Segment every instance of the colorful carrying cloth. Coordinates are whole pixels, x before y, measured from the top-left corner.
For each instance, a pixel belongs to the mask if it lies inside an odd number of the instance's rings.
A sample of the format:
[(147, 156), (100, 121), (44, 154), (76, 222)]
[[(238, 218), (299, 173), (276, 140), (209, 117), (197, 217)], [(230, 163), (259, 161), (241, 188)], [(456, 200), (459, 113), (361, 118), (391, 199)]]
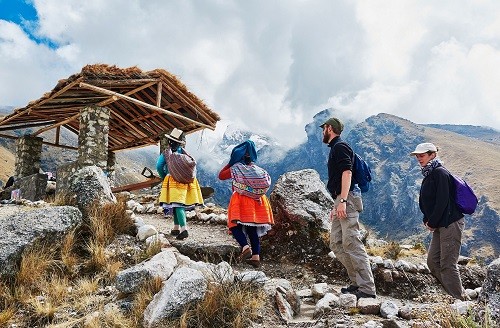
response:
[(166, 149), (164, 153), (165, 160), (169, 171), (173, 178), (178, 182), (187, 184), (193, 182), (196, 176), (196, 162), (192, 156), (191, 156), (183, 149), (181, 153), (177, 152), (172, 153), (171, 149)]
[(262, 195), (259, 200), (255, 200), (249, 197), (240, 194), (236, 192), (233, 192), (228, 208), (228, 220), (227, 224), (229, 229), (236, 226), (238, 223), (245, 226), (256, 226), (259, 237), (266, 234), (270, 230), (272, 225), (274, 225), (274, 220), (269, 200), (265, 195)]
[(241, 194), (257, 200), (268, 191), (271, 184), (271, 179), (267, 171), (253, 163), (247, 165), (240, 162), (237, 162), (230, 168), (232, 181), (233, 190)]
[(159, 201), (160, 203), (171, 204), (175, 204), (174, 208), (180, 205), (184, 207), (191, 207), (195, 205), (203, 205), (203, 199), (198, 181), (195, 177), (193, 182), (186, 184), (178, 182), (170, 175), (167, 175), (164, 180), (162, 184)]

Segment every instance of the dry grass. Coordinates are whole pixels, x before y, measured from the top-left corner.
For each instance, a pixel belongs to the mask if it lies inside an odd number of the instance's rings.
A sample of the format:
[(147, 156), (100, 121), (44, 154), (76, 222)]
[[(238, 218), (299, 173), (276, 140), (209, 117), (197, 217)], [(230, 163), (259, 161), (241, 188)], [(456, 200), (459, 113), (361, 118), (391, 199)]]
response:
[(134, 297), (133, 307), (132, 312), (131, 318), (133, 322), (135, 322), (136, 326), (139, 327), (142, 325), (143, 318), (145, 309), (152, 300), (154, 295), (160, 291), (163, 285), (162, 281), (158, 276), (144, 283)]
[(63, 205), (71, 206), (75, 206), (75, 208), (78, 204), (77, 203), (76, 197), (74, 194), (68, 193), (59, 192), (54, 195), (54, 197), (50, 200), (52, 200), (52, 204), (55, 206), (65, 206)]
[(375, 247), (371, 247), (367, 249), (367, 253), (372, 256), (381, 256), (382, 258), (386, 258), (395, 260), (398, 259), (401, 254), (402, 250), (399, 244), (400, 243), (394, 242), (396, 241), (391, 241), (387, 244), (382, 246)]
[(26, 287), (35, 286), (38, 282), (43, 280), (46, 275), (59, 266), (59, 262), (56, 258), (56, 249), (48, 245), (33, 245), (33, 246), (25, 250), (20, 263), (16, 278), (16, 284), (19, 286), (24, 286)]
[(183, 328), (192, 327), (228, 327), (242, 328), (249, 327), (251, 322), (257, 319), (266, 302), (266, 296), (262, 289), (257, 287), (253, 284), (240, 282), (232, 284), (224, 284), (213, 282), (208, 284), (208, 289), (203, 300), (188, 307), (183, 313), (180, 318), (172, 322), (172, 327), (179, 327)]
[[(496, 327), (492, 321), (489, 313), (486, 313), (485, 318), (480, 319), (475, 315), (473, 310), (469, 310), (468, 315), (461, 315), (456, 311), (452, 309), (449, 305), (441, 304), (432, 309), (428, 309), (424, 311), (413, 311), (412, 314), (420, 323), (416, 327), (423, 328), (437, 327), (448, 328), (491, 328)], [(428, 322), (429, 318), (432, 318), (432, 322)]]

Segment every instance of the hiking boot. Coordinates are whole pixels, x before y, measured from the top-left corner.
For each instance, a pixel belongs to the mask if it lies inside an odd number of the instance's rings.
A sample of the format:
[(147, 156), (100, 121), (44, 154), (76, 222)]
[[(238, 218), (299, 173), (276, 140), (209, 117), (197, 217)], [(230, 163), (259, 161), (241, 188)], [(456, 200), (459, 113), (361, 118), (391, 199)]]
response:
[(260, 260), (248, 259), (246, 259), (245, 262), (255, 268), (259, 268), (260, 266)]
[(172, 229), (174, 230), (171, 230), (170, 234), (173, 236), (178, 236), (180, 234), (180, 230), (176, 229)]
[(351, 294), (355, 295), (358, 301), (361, 298), (376, 298), (376, 295), (368, 294), (363, 292), (359, 290), (357, 290), (351, 293)]
[(246, 248), (245, 250), (241, 252), (237, 259), (238, 262), (242, 262), (247, 259), (251, 257), (252, 255), (252, 253), (251, 248)]
[(345, 287), (341, 288), (341, 293), (344, 294), (351, 293), (357, 291), (359, 287), (358, 286), (350, 285), (347, 287)]
[(176, 239), (181, 240), (182, 240), (188, 237), (188, 232), (189, 231), (185, 230), (181, 232), (180, 233), (180, 234), (176, 236)]

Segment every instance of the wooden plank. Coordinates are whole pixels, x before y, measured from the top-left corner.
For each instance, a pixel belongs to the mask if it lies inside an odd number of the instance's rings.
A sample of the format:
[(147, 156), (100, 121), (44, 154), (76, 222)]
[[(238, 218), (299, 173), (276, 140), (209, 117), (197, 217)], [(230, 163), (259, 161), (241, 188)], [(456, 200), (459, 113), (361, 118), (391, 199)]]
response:
[(150, 104), (148, 104), (130, 97), (105, 89), (81, 82), (79, 87), (87, 88), (99, 92), (110, 95), (115, 95), (118, 97), (128, 101), (147, 108), (164, 113), (164, 114), (174, 116), (186, 121), (188, 121), (197, 125), (205, 127), (215, 131), (215, 127), (191, 119), (167, 110), (158, 107)]
[(115, 193), (125, 191), (131, 191), (145, 188), (152, 187), (159, 184), (163, 181), (162, 179), (158, 177), (154, 177), (142, 182), (116, 187), (115, 187), (110, 190)]
[(80, 112), (79, 114), (74, 115), (65, 120), (62, 121), (47, 127), (43, 128), (32, 134), (30, 135), (34, 136), (38, 135), (44, 132), (54, 128), (58, 127), (74, 120), (80, 116)]
[(81, 77), (79, 77), (79, 78), (69, 84), (58, 91), (56, 92), (48, 98), (43, 100), (38, 103), (37, 103), (29, 107), (32, 109), (36, 108), (49, 101), (62, 94), (68, 90), (69, 89), (81, 82), (83, 78)]

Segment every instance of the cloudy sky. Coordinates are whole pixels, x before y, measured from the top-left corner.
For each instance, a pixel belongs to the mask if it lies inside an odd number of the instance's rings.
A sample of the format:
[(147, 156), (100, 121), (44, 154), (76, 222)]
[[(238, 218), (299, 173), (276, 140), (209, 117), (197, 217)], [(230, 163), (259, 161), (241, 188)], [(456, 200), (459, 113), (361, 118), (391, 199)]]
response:
[(318, 111), (331, 107), (339, 109), (343, 116), (362, 119), (382, 112), (397, 115), (417, 123), (442, 123), (484, 125), (500, 129), (500, 1), (496, 0), (274, 0), (84, 0), (0, 0), (0, 106), (20, 107), (50, 91), (58, 81), (80, 71), (85, 64), (104, 63), (123, 67), (137, 66), (143, 70), (163, 68), (178, 76), (184, 84), (224, 119), (215, 135), (230, 122), (258, 132), (271, 135), (284, 144), (295, 145), (305, 138), (304, 127)]

